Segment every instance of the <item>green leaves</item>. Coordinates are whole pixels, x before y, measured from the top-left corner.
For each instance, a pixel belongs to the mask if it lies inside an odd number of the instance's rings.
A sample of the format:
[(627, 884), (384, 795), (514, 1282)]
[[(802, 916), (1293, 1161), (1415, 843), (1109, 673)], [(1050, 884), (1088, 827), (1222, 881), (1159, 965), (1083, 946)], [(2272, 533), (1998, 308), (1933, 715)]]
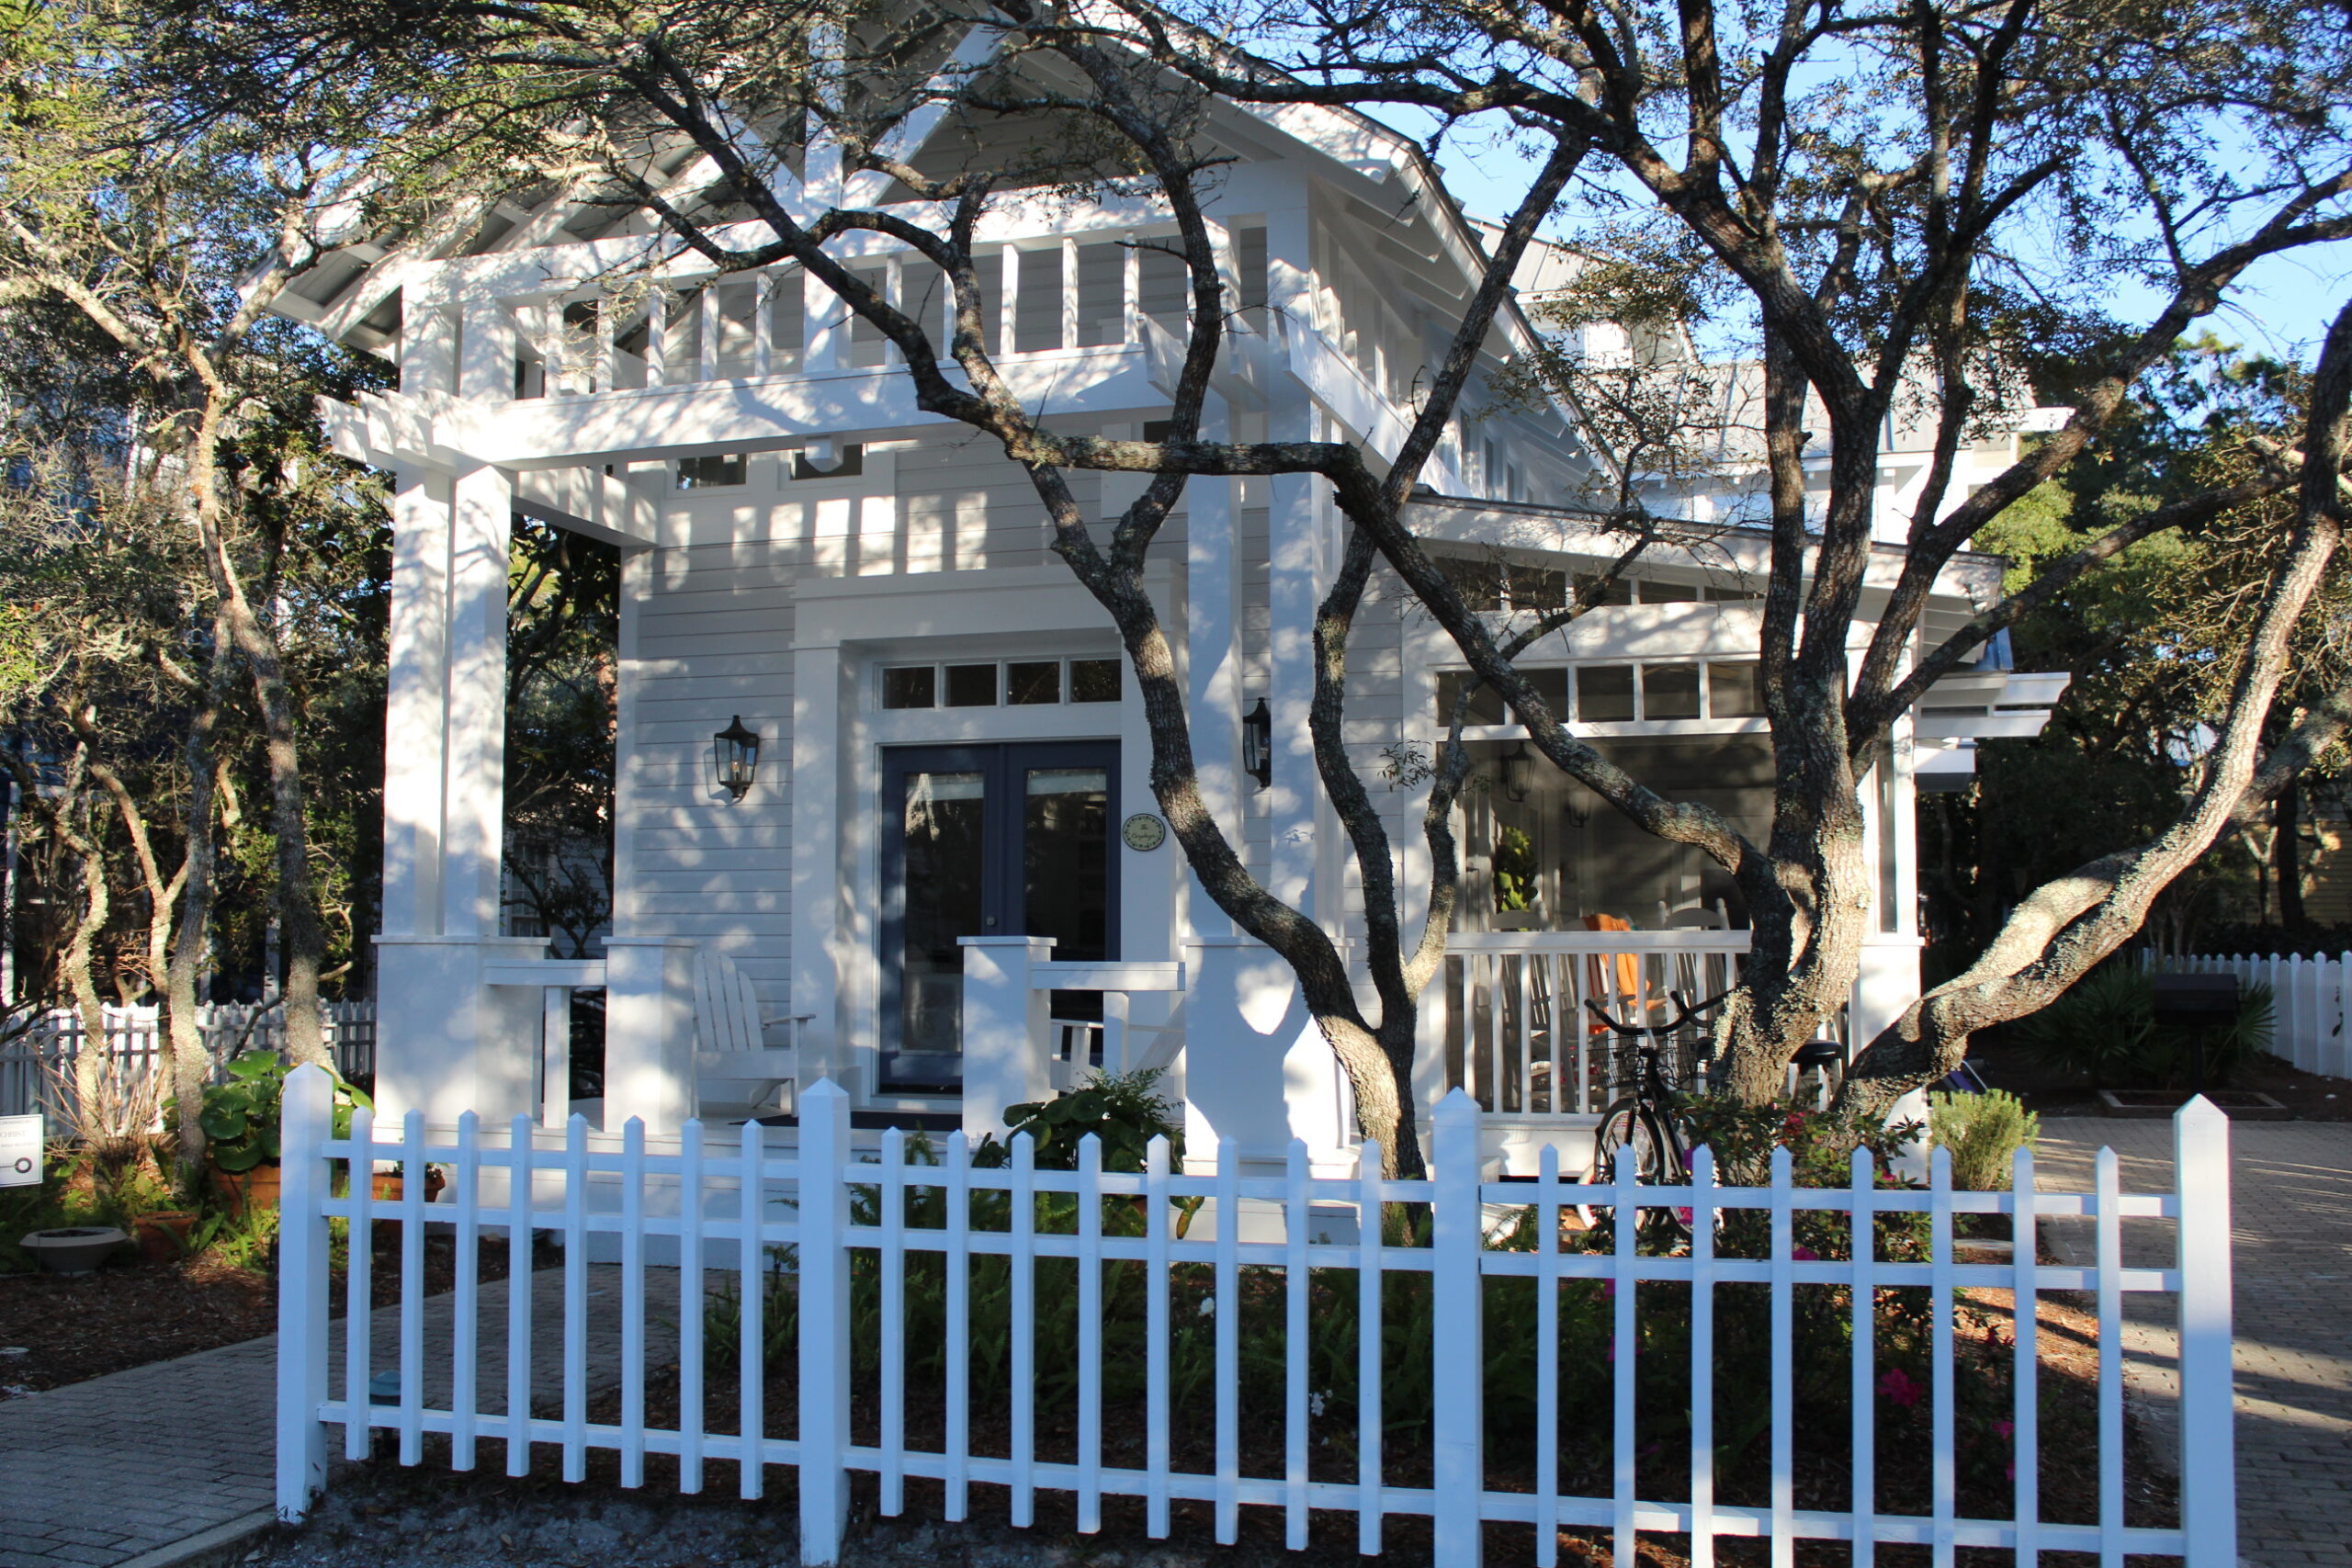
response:
[[(1122, 1075), (1098, 1072), (1086, 1084), (1046, 1101), (1013, 1105), (1007, 1109), (1008, 1136), (1026, 1133), (1033, 1140), (1035, 1165), (1042, 1168), (1075, 1169), (1080, 1143), (1090, 1133), (1101, 1139), (1102, 1165), (1106, 1170), (1141, 1171), (1151, 1138), (1165, 1135), (1171, 1145), (1171, 1157), (1181, 1157), (1183, 1138), (1174, 1105), (1154, 1090), (1160, 1073), (1151, 1070)], [(993, 1166), (1009, 1162), (1010, 1151), (990, 1136), (974, 1152), (975, 1164)]]
[[(211, 1160), (223, 1170), (238, 1173), (280, 1157), (279, 1128), (285, 1079), (289, 1068), (272, 1051), (253, 1049), (237, 1056), (227, 1066), (228, 1082), (207, 1086), (198, 1120), (209, 1141)], [(333, 1134), (339, 1138), (348, 1136), (353, 1110), (373, 1105), (368, 1096), (338, 1077), (334, 1087)]]

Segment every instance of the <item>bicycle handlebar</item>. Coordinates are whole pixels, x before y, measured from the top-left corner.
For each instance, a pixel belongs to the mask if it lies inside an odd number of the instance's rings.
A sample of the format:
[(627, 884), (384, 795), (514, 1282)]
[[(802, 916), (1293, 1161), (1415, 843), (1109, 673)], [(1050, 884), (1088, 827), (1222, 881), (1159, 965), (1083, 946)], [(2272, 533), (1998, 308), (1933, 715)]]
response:
[(1588, 998), (1583, 1005), (1611, 1032), (1637, 1047), (1645, 1035), (1654, 1041), (1666, 1039), (1685, 1027), (1702, 1021), (1695, 1015), (1716, 1006), (1729, 994), (1728, 990), (1693, 1005), (1688, 1002), (1678, 988), (1668, 993), (1677, 1010), (1677, 1016), (1668, 1023), (1657, 1026), (1621, 1022), (1607, 1012), (1597, 1000)]

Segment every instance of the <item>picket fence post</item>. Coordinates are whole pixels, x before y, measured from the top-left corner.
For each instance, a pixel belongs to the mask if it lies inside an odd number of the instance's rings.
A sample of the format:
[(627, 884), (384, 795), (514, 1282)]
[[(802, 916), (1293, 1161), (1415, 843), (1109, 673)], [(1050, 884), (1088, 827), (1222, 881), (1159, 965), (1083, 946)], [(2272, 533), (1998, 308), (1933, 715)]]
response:
[(2231, 1196), (2228, 1118), (2212, 1102), (2199, 1095), (2182, 1107), (2174, 1119), (2178, 1288), (2177, 1303), (2180, 1369), (2180, 1500), (2186, 1568), (2236, 1568), (2238, 1558), (2234, 1461)]
[(1439, 1104), (1432, 1120), (1432, 1404), (1433, 1561), (1435, 1568), (1477, 1568), (1482, 1560), (1483, 1387), (1481, 1223), (1477, 1104), (1461, 1089), (1455, 1089)]
[(849, 1192), (842, 1174), (850, 1152), (850, 1108), (847, 1094), (831, 1079), (820, 1079), (804, 1093), (798, 1129), (798, 1510), (801, 1560), (806, 1568), (824, 1568), (836, 1562), (844, 1538), (850, 1495), (845, 1461), (850, 1441), (850, 1273), (845, 1246), (850, 1219)]
[[(300, 1522), (326, 1483), (327, 1431), (318, 1414), (329, 1393), (329, 1290), (328, 1223), (322, 1205), (329, 1190), (329, 1162), (322, 1149), (332, 1134), (333, 1083), (324, 1069), (306, 1064), (288, 1076), (283, 1089), (280, 1134), (281, 1175), (277, 1383), (277, 1513), (283, 1523)], [(364, 1407), (353, 1418), (365, 1419)]]

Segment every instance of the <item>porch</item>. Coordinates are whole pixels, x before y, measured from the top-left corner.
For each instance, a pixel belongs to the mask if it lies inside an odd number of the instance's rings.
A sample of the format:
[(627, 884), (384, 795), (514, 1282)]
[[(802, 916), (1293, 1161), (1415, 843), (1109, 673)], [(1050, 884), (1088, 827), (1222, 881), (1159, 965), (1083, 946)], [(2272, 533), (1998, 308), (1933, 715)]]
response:
[[(605, 1130), (634, 1116), (656, 1132), (673, 1132), (689, 1118), (721, 1126), (756, 1120), (790, 1124), (808, 1086), (828, 1078), (844, 1087), (862, 1123), (963, 1130), (973, 1140), (1003, 1128), (1007, 1109), (1076, 1086), (1092, 1071), (1162, 1070), (1172, 1100), (1192, 1101), (1190, 1039), (1214, 1005), (1199, 993), (1220, 956), (1195, 945), (1178, 962), (1057, 960), (1051, 937), (961, 938), (960, 1089), (910, 1097), (865, 1083), (858, 1052), (820, 1044), (803, 1016), (765, 1014), (752, 983), (715, 947), (679, 939), (618, 939), (608, 959), (562, 960), (512, 954), (485, 960), (484, 985), (514, 999), (505, 1010), (537, 1021), (521, 1038), (531, 1086), (532, 1122), (559, 1130), (576, 1110)], [(1750, 944), (1744, 929), (1476, 931), (1457, 934), (1422, 1006), (1416, 1085), (1422, 1123), (1447, 1091), (1463, 1089), (1480, 1108), (1487, 1156), (1508, 1175), (1532, 1171), (1544, 1144), (1561, 1146), (1564, 1170), (1581, 1166), (1585, 1133), (1623, 1089), (1613, 1040), (1590, 1010), (1649, 1026), (1671, 1021), (1676, 993), (1696, 1005), (1738, 983)], [(572, 994), (601, 987), (606, 995), (602, 1097), (572, 1099)], [(1056, 1002), (1085, 998), (1087, 1016), (1057, 1016)]]

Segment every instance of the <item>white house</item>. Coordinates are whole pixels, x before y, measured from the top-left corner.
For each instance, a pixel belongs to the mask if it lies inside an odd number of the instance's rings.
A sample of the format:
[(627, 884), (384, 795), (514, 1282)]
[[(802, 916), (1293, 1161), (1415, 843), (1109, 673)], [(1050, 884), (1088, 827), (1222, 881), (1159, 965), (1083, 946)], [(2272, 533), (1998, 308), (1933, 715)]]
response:
[[(717, 278), (635, 215), (559, 197), (496, 203), (459, 245), (347, 248), (280, 308), (399, 366), (401, 390), (330, 411), (337, 448), (397, 476), (378, 1096), (388, 1111), (560, 1114), (559, 1004), (568, 987), (608, 988), (605, 1126), (636, 1114), (656, 1132), (831, 1075), (873, 1112), (952, 1111), (978, 1130), (1102, 1055), (1170, 1066), (1199, 1146), (1224, 1134), (1268, 1155), (1296, 1134), (1321, 1162), (1352, 1159), (1344, 1094), (1277, 961), (1232, 931), (1152, 831), (1147, 739), (1108, 621), (1057, 558), (1024, 475), (967, 429), (920, 412), (895, 352), (792, 266)], [(1494, 783), (1464, 806), (1473, 902), (1424, 1016), (1423, 1087), (1465, 1082), (1491, 1111), (1508, 1159), (1596, 1111), (1598, 1065), (1574, 1004), (1589, 992), (1623, 1010), (1669, 984), (1719, 988), (1746, 945), (1736, 890), (1700, 857), (1620, 824), (1567, 780), (1518, 760), (1519, 729), (1491, 713), (1470, 729)], [(1354, 438), (1386, 455), (1479, 267), (1482, 240), (1408, 139), (1347, 113), (1216, 107), (1206, 130), (1231, 158), (1209, 212), (1242, 314), (1209, 416), (1245, 438)], [(1350, 863), (1304, 761), (1311, 615), (1338, 554), (1336, 516), (1308, 479), (1193, 480), (1148, 577), (1180, 645), (1212, 800), (1269, 884), (1344, 935), (1357, 917)], [(509, 527), (519, 512), (623, 548), (614, 930), (602, 960), (560, 961), (500, 928), (502, 694)], [(1740, 525), (1736, 472), (1718, 494), (1651, 487), (1688, 525), (1636, 568), (1631, 589), (1528, 656), (1564, 713), (1656, 784), (1766, 826), (1770, 767), (1754, 675), (1764, 536)], [(1174, 227), (1152, 201), (1010, 196), (989, 214), (1000, 361), (1016, 391), (1062, 428), (1146, 435), (1168, 408), (1169, 332), (1186, 309), (1181, 265), (1145, 242)], [(1550, 601), (1623, 547), (1570, 506), (1596, 460), (1569, 416), (1503, 408), (1475, 387), (1417, 511), (1499, 611)], [(1865, 1039), (1917, 993), (1913, 795), (1924, 776), (1964, 772), (1973, 738), (2034, 733), (2063, 681), (1986, 669), (1942, 682), (1868, 789), (1879, 911), (1848, 1029)], [(1390, 582), (1360, 626), (1349, 732), (1375, 779), (1385, 750), (1433, 740), (1461, 659)], [(868, 234), (841, 249), (909, 309), (942, 309), (935, 274)], [(1941, 581), (1926, 635), (1951, 629), (1996, 592), (1998, 562), (1965, 557)], [(741, 797), (714, 777), (713, 737), (738, 716), (761, 747)], [(1882, 470), (1892, 519), (1927, 468), (1921, 441), (1890, 430)], [(989, 155), (990, 140), (942, 118), (917, 157), (943, 168)], [(1409, 879), (1421, 872), (1409, 773), (1385, 795)], [(1245, 718), (1262, 699), (1272, 723), (1269, 782), (1244, 771)], [(1080, 499), (1110, 516), (1140, 480), (1079, 472)], [(1516, 305), (1495, 329), (1488, 369), (1533, 341)], [(879, 179), (857, 176), (849, 200), (888, 201)], [(1891, 585), (1903, 556), (1886, 544), (1871, 571)], [(1058, 1010), (1107, 1019), (1098, 1030), (1052, 1026)]]

